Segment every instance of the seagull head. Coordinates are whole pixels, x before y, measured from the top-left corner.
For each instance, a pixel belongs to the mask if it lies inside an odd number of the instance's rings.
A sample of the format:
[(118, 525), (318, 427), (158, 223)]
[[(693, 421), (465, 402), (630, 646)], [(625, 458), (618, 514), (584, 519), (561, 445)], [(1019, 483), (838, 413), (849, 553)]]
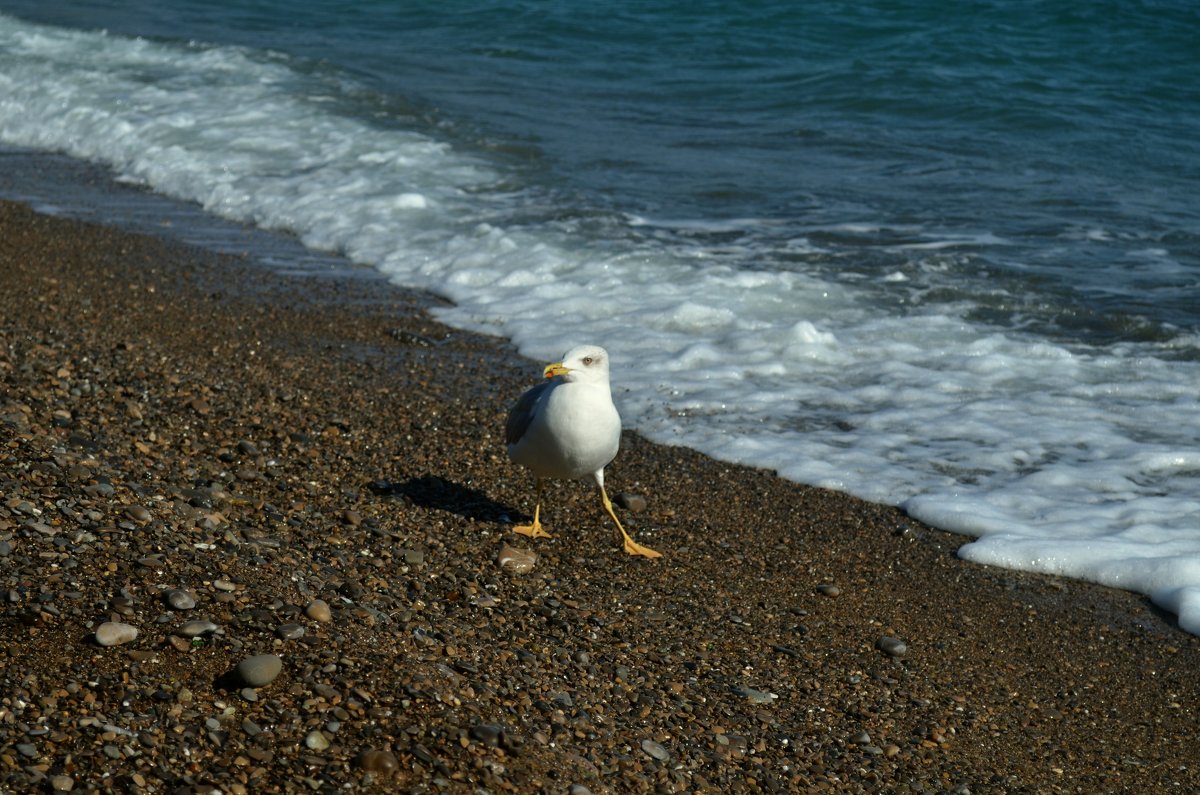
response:
[(584, 345), (572, 348), (558, 361), (545, 366), (544, 373), (546, 378), (558, 377), (567, 382), (603, 383), (607, 384), (609, 380), (609, 362), (607, 350), (598, 346)]

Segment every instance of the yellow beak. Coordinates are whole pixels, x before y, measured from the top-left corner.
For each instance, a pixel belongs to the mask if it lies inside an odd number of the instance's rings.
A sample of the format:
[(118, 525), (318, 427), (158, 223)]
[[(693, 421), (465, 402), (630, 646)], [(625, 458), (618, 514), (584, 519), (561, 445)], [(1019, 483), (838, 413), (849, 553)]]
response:
[(571, 371), (560, 362), (556, 362), (547, 365), (544, 370), (544, 376), (549, 379), (560, 375), (564, 375)]

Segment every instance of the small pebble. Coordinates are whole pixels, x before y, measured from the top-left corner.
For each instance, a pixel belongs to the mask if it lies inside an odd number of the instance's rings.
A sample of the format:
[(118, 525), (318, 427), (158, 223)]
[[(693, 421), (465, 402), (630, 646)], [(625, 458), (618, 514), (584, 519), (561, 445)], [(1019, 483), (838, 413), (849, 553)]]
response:
[(315, 621), (322, 623), (328, 623), (332, 621), (332, 615), (330, 607), (324, 600), (316, 599), (310, 602), (305, 608), (304, 612), (307, 617)]
[(593, 795), (592, 791), (587, 786), (580, 784), (571, 784), (568, 790), (568, 795)]
[(95, 640), (99, 645), (107, 647), (119, 645), (133, 641), (139, 635), (136, 627), (127, 624), (114, 622), (104, 622), (95, 630)]
[(739, 686), (734, 688), (734, 692), (748, 699), (751, 703), (760, 704), (771, 703), (777, 699), (778, 695), (774, 693), (758, 690), (744, 686)]
[(399, 765), (397, 758), (389, 751), (372, 749), (361, 752), (357, 758), (357, 764), (363, 769), (377, 774), (392, 775), (398, 771)]
[(513, 574), (522, 575), (528, 573), (534, 569), (538, 558), (537, 553), (531, 550), (513, 547), (505, 543), (498, 554), (497, 561), (501, 568)]
[(469, 734), (472, 739), (485, 745), (492, 747), (496, 747), (500, 746), (503, 731), (502, 728), (493, 724), (478, 724), (471, 727)]
[(907, 644), (901, 639), (889, 636), (882, 636), (875, 642), (875, 647), (879, 650), (892, 657), (897, 658), (903, 657), (907, 651)]
[(825, 583), (817, 586), (816, 588), (817, 592), (825, 596), (834, 597), (840, 595), (841, 589), (837, 586), (829, 583)]
[(646, 754), (655, 759), (661, 761), (666, 761), (671, 757), (666, 748), (654, 741), (647, 739), (641, 741), (641, 748)]
[(175, 589), (165, 592), (165, 600), (170, 607), (177, 610), (188, 610), (196, 607), (196, 602), (192, 595), (186, 591)]
[(229, 580), (223, 579), (218, 579), (213, 582), (213, 587), (220, 591), (231, 592), (237, 590), (237, 585)]
[(330, 742), (323, 732), (319, 730), (313, 730), (305, 737), (305, 744), (310, 750), (321, 751), (329, 748)]
[(237, 667), (237, 673), (245, 684), (254, 687), (261, 687), (270, 683), (278, 676), (282, 669), (282, 660), (274, 654), (260, 654), (242, 660)]
[(614, 502), (617, 506), (634, 513), (645, 511), (647, 507), (647, 501), (645, 497), (641, 495), (626, 492), (618, 494)]
[(125, 515), (130, 518), (140, 523), (148, 522), (151, 518), (151, 514), (149, 510), (143, 506), (137, 505), (132, 505), (125, 508)]
[(290, 623), (277, 626), (275, 630), (275, 636), (282, 640), (296, 640), (304, 636), (305, 632), (304, 627), (299, 624)]
[(75, 784), (74, 779), (66, 775), (56, 775), (51, 778), (51, 786), (54, 791), (59, 792), (68, 792), (74, 789)]
[(191, 620), (184, 623), (177, 631), (179, 635), (188, 638), (192, 638), (215, 632), (219, 629), (219, 626), (212, 622), (207, 620)]
[(406, 564), (412, 566), (420, 566), (424, 564), (426, 555), (425, 551), (421, 549), (405, 549), (403, 553)]

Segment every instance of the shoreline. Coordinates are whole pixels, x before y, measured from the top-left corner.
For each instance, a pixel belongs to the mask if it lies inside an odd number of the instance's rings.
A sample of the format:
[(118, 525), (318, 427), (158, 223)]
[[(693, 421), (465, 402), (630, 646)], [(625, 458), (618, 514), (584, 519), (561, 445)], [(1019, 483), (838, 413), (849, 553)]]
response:
[[(532, 510), (533, 483), (504, 456), (501, 431), (507, 406), (541, 371), (502, 340), (447, 328), (427, 316), (433, 297), (342, 273), (312, 279), (147, 236), (43, 215), (0, 201), (0, 274), (6, 308), (0, 320), (0, 567), (4, 676), (12, 696), (0, 705), (0, 791), (67, 786), (63, 791), (297, 791), (333, 791), (347, 785), (373, 791), (618, 792), (1184, 792), (1200, 788), (1194, 748), (1200, 643), (1140, 596), (1072, 580), (975, 566), (953, 555), (969, 539), (926, 527), (891, 509), (623, 434), (621, 453), (606, 472), (610, 492), (645, 496), (647, 508), (620, 514), (631, 534), (667, 555), (661, 562), (622, 556), (590, 484), (552, 484), (542, 514), (554, 538), (532, 543), (505, 530)], [(253, 690), (233, 674), (241, 660), (272, 653), (283, 661), (277, 680)], [(496, 563), (505, 544), (538, 553), (532, 572), (517, 576)], [(138, 628), (132, 642), (102, 648), (92, 638), (105, 620)], [(189, 590), (197, 606), (179, 610), (164, 603), (168, 590)], [(179, 633), (189, 619), (217, 626), (193, 639)], [(305, 613), (315, 598), (333, 607), (329, 622)]]

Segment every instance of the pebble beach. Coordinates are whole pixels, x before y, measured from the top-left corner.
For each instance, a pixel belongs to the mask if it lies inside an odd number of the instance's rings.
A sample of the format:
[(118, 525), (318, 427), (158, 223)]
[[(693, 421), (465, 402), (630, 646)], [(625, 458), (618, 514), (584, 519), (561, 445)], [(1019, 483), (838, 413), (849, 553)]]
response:
[(624, 556), (591, 483), (552, 483), (541, 516), (553, 538), (534, 542), (508, 531), (533, 513), (533, 481), (506, 458), (502, 435), (507, 408), (542, 372), (502, 340), (444, 327), (429, 316), (439, 298), (394, 287), (366, 268), (322, 276), (277, 273), (257, 261), (35, 212), (17, 203), (0, 205), (0, 792), (269, 793), (279, 792), (526, 793), (1182, 793), (1200, 791), (1200, 754), (1196, 743), (1200, 642), (1141, 596), (1079, 582), (973, 565), (954, 555), (966, 538), (927, 528), (898, 511), (626, 435), (605, 480), (627, 530), (665, 556), (653, 561)]

